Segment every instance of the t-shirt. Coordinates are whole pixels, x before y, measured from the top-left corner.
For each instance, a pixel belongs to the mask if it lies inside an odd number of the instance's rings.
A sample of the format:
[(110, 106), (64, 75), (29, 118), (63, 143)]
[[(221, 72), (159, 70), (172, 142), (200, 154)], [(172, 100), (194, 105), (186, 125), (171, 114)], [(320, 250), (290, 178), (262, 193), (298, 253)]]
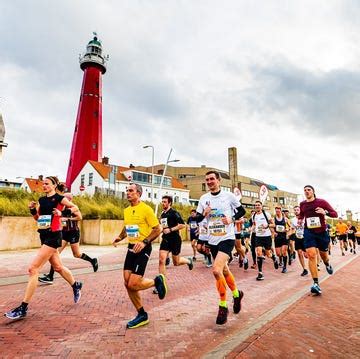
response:
[(79, 232), (78, 221), (74, 220), (70, 220), (70, 218), (72, 218), (76, 216), (77, 215), (72, 214), (70, 210), (68, 209), (64, 209), (66, 210), (62, 211), (62, 221), (61, 219), (63, 226), (62, 231), (65, 232)]
[(207, 219), (205, 218), (198, 224), (199, 226), (199, 240), (206, 241), (208, 241), (208, 234)]
[[(178, 225), (179, 224), (184, 224), (184, 222), (181, 216), (177, 211), (172, 208), (169, 209), (169, 210), (165, 212), (165, 211), (162, 212), (160, 218), (160, 223), (163, 228), (172, 228)], [(177, 239), (180, 237), (178, 229), (177, 231), (173, 231), (167, 234), (162, 234), (163, 239), (169, 240), (173, 239)]]
[(61, 231), (62, 227), (61, 220), (61, 216), (54, 216), (52, 212), (55, 208), (61, 211), (64, 209), (64, 205), (60, 204), (63, 199), (65, 197), (57, 193), (52, 196), (44, 196), (39, 199), (39, 212), (38, 210), (39, 217), (37, 221), (38, 225), (38, 229), (39, 231), (51, 229), (52, 232)]
[(304, 228), (304, 220), (301, 220), (299, 225), (299, 221), (297, 217), (293, 217), (291, 220), (291, 225), (294, 230), (295, 230), (295, 234), (296, 238), (300, 238), (299, 239), (303, 238)]
[(236, 208), (240, 207), (240, 202), (233, 193), (221, 191), (214, 195), (209, 192), (201, 196), (197, 209), (197, 213), (203, 213), (204, 209), (210, 206), (211, 211), (207, 219), (208, 234), (209, 240), (209, 244), (216, 245), (225, 240), (235, 240), (234, 223), (228, 225), (222, 224), (222, 218), (226, 216), (231, 218)]
[(198, 236), (198, 223), (194, 217), (190, 216), (187, 221), (188, 226), (189, 224), (191, 238), (199, 237)]
[(348, 227), (345, 223), (337, 223), (336, 226), (336, 232), (341, 235), (343, 235), (347, 233)]
[(255, 235), (258, 237), (264, 237), (271, 236), (271, 231), (269, 228), (268, 222), (269, 220), (270, 222), (271, 217), (270, 213), (266, 212), (265, 213), (268, 220), (268, 221), (267, 221), (265, 217), (264, 212), (259, 213), (261, 214), (255, 213), (253, 216), (253, 221), (255, 224)]
[(143, 202), (141, 202), (135, 206), (130, 206), (124, 209), (124, 223), (126, 231), (128, 241), (132, 244), (143, 241), (151, 232), (153, 228), (160, 224), (159, 223), (152, 208)]
[(325, 216), (321, 214), (316, 213), (315, 210), (318, 207), (322, 208), (328, 211), (328, 216), (333, 218), (337, 218), (337, 212), (332, 208), (328, 202), (322, 199), (316, 198), (312, 201), (304, 201), (300, 203), (300, 213), (299, 218), (305, 220), (305, 228), (306, 228), (315, 233), (321, 233), (326, 231), (326, 225)]
[(349, 227), (348, 230), (348, 238), (351, 239), (355, 239), (355, 235), (356, 231), (355, 225), (354, 227), (353, 225)]

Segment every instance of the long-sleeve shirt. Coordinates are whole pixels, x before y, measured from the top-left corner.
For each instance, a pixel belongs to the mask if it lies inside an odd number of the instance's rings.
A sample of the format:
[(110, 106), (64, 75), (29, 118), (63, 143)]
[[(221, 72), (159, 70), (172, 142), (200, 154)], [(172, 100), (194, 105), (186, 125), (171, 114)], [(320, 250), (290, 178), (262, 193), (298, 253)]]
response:
[(309, 201), (304, 201), (300, 203), (300, 212), (299, 219), (305, 219), (305, 228), (306, 228), (316, 233), (320, 233), (326, 231), (326, 225), (325, 216), (322, 214), (316, 213), (315, 209), (319, 207), (322, 208), (328, 212), (327, 215), (330, 217), (335, 218), (338, 216), (337, 212), (333, 209), (329, 203), (322, 199), (316, 198), (312, 201), (308, 202)]

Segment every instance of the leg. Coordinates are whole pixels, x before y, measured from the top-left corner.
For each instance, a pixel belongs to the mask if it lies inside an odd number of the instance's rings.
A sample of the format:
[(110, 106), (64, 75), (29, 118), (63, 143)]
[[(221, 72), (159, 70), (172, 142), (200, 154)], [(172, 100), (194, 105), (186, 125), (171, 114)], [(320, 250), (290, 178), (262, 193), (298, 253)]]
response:
[[(149, 288), (153, 287), (155, 283), (153, 279), (150, 279), (144, 278), (140, 275), (135, 274), (130, 272), (130, 275), (128, 272), (130, 271), (124, 271), (124, 279), (126, 287), (129, 297), (133, 304), (136, 309), (138, 310), (142, 307), (142, 303), (139, 291), (148, 289)], [(128, 277), (127, 282), (125, 279), (125, 275), (129, 276)]]
[(159, 253), (159, 273), (166, 274), (166, 267), (165, 265), (167, 256), (168, 256), (169, 251), (164, 250), (160, 250)]
[(174, 266), (178, 266), (186, 264), (189, 265), (189, 259), (185, 258), (186, 257), (182, 257), (179, 255), (172, 255), (172, 258)]
[(309, 269), (312, 277), (314, 281), (318, 282), (318, 277), (317, 258), (317, 252), (315, 247), (310, 247), (312, 248), (307, 248), (306, 251), (308, 258)]
[(193, 259), (196, 260), (196, 246), (197, 240), (195, 239), (194, 238), (191, 242), (192, 247), (193, 251)]
[(59, 253), (56, 251), (51, 257), (49, 260), (51, 264), (55, 271), (59, 273), (71, 286), (73, 286), (75, 282), (75, 280), (71, 272), (68, 268), (64, 267), (61, 261)]

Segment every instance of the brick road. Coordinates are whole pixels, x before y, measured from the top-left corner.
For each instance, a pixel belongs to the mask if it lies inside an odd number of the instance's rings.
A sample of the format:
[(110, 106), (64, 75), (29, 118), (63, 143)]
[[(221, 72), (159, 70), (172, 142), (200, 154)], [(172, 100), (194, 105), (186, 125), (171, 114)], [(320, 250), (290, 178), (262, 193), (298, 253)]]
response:
[[(76, 305), (72, 302), (72, 292), (68, 285), (59, 277), (52, 286), (39, 286), (31, 304), (27, 319), (10, 323), (6, 318), (0, 319), (0, 331), (1, 357), (45, 357), (54, 356), (74, 358), (103, 357), (115, 357), (138, 358), (144, 355), (155, 358), (199, 358), (205, 355), (212, 357), (237, 356), (241, 357), (264, 356), (285, 356), (279, 341), (298, 337), (297, 346), (291, 357), (317, 356), (318, 345), (324, 345), (323, 341), (314, 341), (301, 345), (307, 337), (311, 339), (311, 331), (321, 332), (324, 339), (331, 338), (332, 344), (328, 346), (328, 355), (338, 355), (340, 346), (350, 351), (354, 344), (359, 351), (359, 330), (352, 288), (359, 289), (354, 272), (358, 271), (360, 262), (357, 257), (349, 254), (345, 257), (340, 256), (338, 250), (334, 251), (332, 261), (335, 267), (339, 267), (346, 261), (355, 260), (323, 283), (324, 295), (320, 298), (309, 297), (308, 292), (311, 281), (307, 278), (300, 277), (300, 268), (296, 260), (286, 275), (272, 269), (272, 262), (267, 260), (265, 266), (266, 281), (255, 282), (256, 271), (239, 269), (235, 262), (231, 266), (239, 287), (244, 290), (243, 311), (238, 315), (230, 314), (226, 326), (215, 326), (218, 300), (211, 271), (198, 260), (192, 273), (185, 266), (168, 268), (169, 295), (161, 302), (150, 290), (142, 292), (144, 306), (150, 317), (149, 325), (133, 330), (125, 330), (126, 322), (136, 314), (123, 287), (120, 267), (124, 257), (125, 248), (95, 247), (87, 246), (82, 249), (90, 255), (99, 254), (101, 269), (98, 273), (91, 273), (87, 262), (72, 258), (69, 250), (63, 254), (65, 264), (79, 273), (76, 277), (84, 282), (83, 295), (80, 303)], [(9, 279), (11, 283), (16, 283), (16, 278), (23, 282), (27, 265), (36, 251), (0, 253), (0, 279)], [(0, 311), (4, 312), (21, 301), (26, 283), (0, 285)], [(309, 304), (318, 306), (319, 310), (326, 309), (326, 315), (330, 315), (329, 308), (335, 312), (329, 321), (339, 326), (340, 335), (337, 331), (335, 339), (331, 334), (328, 322), (313, 326), (313, 321), (318, 322), (317, 316), (309, 319), (304, 312)], [(146, 275), (152, 277), (156, 276), (158, 247), (155, 245)], [(339, 296), (332, 303), (335, 291), (345, 282), (348, 288), (342, 302)], [(341, 312), (341, 317), (336, 318), (337, 307), (350, 309)], [(185, 242), (183, 253), (190, 255), (189, 243)], [(280, 316), (268, 317), (275, 309), (280, 311)], [(285, 315), (294, 315), (288, 321), (280, 319)], [(276, 333), (281, 332), (281, 336), (272, 336), (273, 328), (277, 328)], [(291, 302), (297, 294), (298, 300), (291, 307)], [(262, 351), (271, 346), (275, 351)], [(323, 266), (320, 276), (326, 276)], [(254, 331), (259, 325), (262, 330)], [(354, 280), (348, 280), (349, 274)], [(238, 343), (242, 335), (244, 340)]]

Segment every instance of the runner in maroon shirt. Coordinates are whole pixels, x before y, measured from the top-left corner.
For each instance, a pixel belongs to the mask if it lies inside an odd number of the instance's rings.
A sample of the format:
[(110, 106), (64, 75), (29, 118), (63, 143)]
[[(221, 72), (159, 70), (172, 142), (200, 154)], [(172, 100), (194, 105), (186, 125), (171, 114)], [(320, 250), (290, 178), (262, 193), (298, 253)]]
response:
[(330, 239), (327, 231), (326, 230), (326, 222), (325, 217), (326, 215), (333, 218), (337, 218), (337, 212), (332, 208), (328, 202), (322, 199), (316, 198), (314, 188), (310, 185), (306, 185), (304, 188), (304, 192), (306, 200), (300, 203), (300, 214), (298, 217), (300, 223), (304, 218), (304, 245), (309, 261), (309, 268), (314, 282), (310, 292), (316, 295), (320, 295), (321, 291), (318, 280), (317, 255), (316, 247), (317, 248), (329, 274), (333, 274), (333, 269), (329, 262), (328, 249)]

